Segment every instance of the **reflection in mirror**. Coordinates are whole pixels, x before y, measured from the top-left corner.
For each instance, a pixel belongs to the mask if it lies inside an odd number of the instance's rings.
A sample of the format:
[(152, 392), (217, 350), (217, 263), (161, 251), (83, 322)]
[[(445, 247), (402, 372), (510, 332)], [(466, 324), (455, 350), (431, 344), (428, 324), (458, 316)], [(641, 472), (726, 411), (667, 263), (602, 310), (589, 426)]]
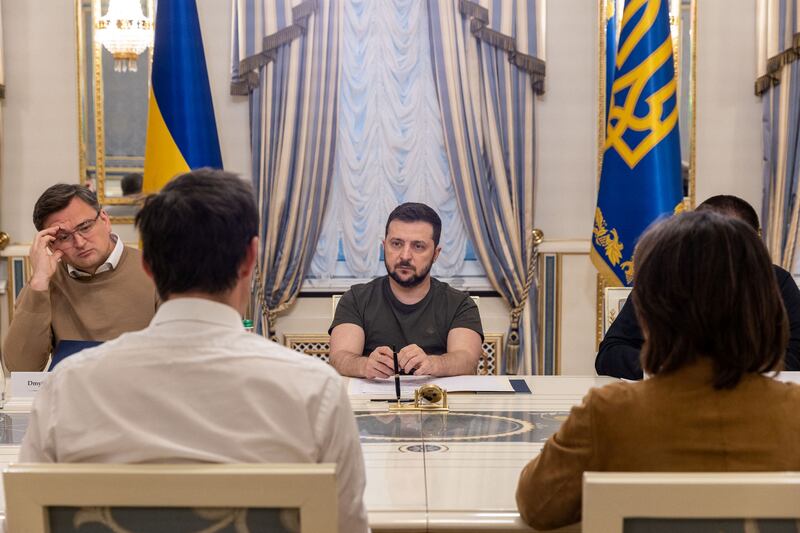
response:
[[(101, 17), (108, 14), (110, 0), (76, 0), (78, 33), (80, 131), (81, 135), (80, 157), (83, 181), (97, 191), (99, 200), (111, 216), (128, 218), (134, 216), (141, 189), (141, 178), (138, 187), (131, 187), (132, 175), (141, 176), (143, 170), (152, 47), (134, 59), (127, 56), (124, 62), (125, 69), (115, 70), (115, 59), (96, 38), (97, 24)], [(117, 6), (132, 2), (140, 4), (143, 14), (152, 20), (152, 0), (115, 0)]]
[(119, 217), (133, 217), (137, 212), (142, 199), (143, 173), (138, 172), (128, 172), (120, 179), (108, 179), (108, 173), (105, 185), (106, 196), (120, 197), (135, 203), (131, 205), (111, 204), (104, 204), (104, 208), (110, 216)]

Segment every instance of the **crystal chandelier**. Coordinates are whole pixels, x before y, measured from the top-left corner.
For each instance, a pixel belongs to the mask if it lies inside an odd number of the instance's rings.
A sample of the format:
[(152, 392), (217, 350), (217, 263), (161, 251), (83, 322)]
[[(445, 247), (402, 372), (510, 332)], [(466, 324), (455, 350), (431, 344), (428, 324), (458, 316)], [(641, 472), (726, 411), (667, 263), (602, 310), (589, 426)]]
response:
[(153, 47), (153, 20), (143, 14), (140, 0), (110, 0), (106, 15), (99, 19), (95, 25), (96, 29), (95, 38), (113, 55), (115, 72), (137, 72), (137, 57), (148, 47)]

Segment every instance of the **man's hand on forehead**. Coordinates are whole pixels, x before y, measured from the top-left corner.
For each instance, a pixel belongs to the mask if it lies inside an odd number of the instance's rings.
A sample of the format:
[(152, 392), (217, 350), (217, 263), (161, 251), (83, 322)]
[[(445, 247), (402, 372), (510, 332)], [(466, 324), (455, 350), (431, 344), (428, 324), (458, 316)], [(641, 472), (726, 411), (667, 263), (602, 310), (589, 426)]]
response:
[(49, 282), (55, 271), (57, 265), (63, 256), (63, 251), (49, 248), (56, 240), (56, 236), (59, 230), (58, 225), (54, 225), (37, 232), (30, 249), (29, 256), (32, 267), (32, 274), (28, 284), (33, 290), (42, 291), (47, 290), (49, 286)]

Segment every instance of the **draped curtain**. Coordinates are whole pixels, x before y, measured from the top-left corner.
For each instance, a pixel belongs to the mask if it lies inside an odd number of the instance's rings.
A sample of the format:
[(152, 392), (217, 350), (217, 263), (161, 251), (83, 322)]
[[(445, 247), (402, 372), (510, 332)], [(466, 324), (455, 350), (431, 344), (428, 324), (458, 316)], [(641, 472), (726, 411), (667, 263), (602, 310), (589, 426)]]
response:
[(347, 268), (355, 278), (368, 278), (386, 273), (379, 255), (380, 243), (384, 236), (386, 219), (393, 208), (405, 201), (425, 202), (437, 211), (443, 221), (442, 252), (432, 271), (436, 276), (455, 276), (464, 264), (466, 235), (456, 202), (445, 150), (431, 64), (428, 16), (424, 0), (336, 0), (344, 5), (341, 44), (343, 50), (340, 65), (338, 119), (332, 192), (326, 211), (323, 229), (311, 268), (311, 275), (318, 278), (332, 277), (341, 251)]
[(256, 282), (254, 321), (257, 330), (274, 337), (275, 316), (295, 301), (311, 261), (319, 235), (333, 168), (337, 115), (336, 111), (339, 62), (339, 42), (342, 1), (236, 0), (233, 4), (232, 53), (232, 93), (249, 95), (251, 117), (252, 176), (261, 216), (261, 246)]
[(759, 77), (756, 82), (756, 94), (761, 95), (763, 103), (763, 200), (762, 222), (765, 238), (773, 261), (793, 273), (797, 267), (798, 245), (798, 226), (800, 222), (800, 195), (797, 190), (800, 177), (800, 0), (758, 0), (758, 55)]
[(539, 239), (533, 235), (534, 169), (534, 94), (543, 92), (544, 63), (534, 57), (537, 52), (536, 18), (537, 0), (514, 1), (502, 0), (430, 0), (428, 4), (434, 71), (447, 152), (458, 203), (476, 252), (491, 283), (512, 308), (512, 322), (506, 342), (504, 368), (507, 373), (537, 373), (537, 326), (536, 245)]

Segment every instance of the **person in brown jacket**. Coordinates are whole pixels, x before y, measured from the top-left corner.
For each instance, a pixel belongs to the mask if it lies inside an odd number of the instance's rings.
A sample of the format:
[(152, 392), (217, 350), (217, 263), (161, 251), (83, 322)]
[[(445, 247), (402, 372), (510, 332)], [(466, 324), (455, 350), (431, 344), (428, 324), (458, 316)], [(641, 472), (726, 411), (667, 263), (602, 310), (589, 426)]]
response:
[(618, 383), (591, 390), (535, 459), (522, 470), (515, 497), (523, 521), (538, 529), (551, 529), (581, 520), (582, 474), (586, 471), (765, 471), (800, 470), (800, 386), (781, 382), (764, 373), (781, 370), (788, 336), (788, 323), (769, 256), (756, 231), (741, 220), (711, 212), (695, 212), (678, 215), (651, 227), (642, 237), (635, 253), (635, 275), (632, 296), (645, 339), (641, 356), (643, 368), (650, 378), (638, 383)]
[(109, 217), (101, 208), (94, 192), (79, 184), (57, 184), (48, 188), (37, 201), (33, 213), (33, 221), (37, 230), (29, 254), (32, 276), (19, 295), (13, 318), (3, 345), (3, 363), (9, 371), (38, 371), (44, 369), (52, 351), (61, 340), (102, 341), (114, 339), (122, 333), (142, 329), (148, 325), (155, 312), (157, 300), (154, 284), (142, 271), (140, 251), (123, 245), (117, 235), (112, 233)]

